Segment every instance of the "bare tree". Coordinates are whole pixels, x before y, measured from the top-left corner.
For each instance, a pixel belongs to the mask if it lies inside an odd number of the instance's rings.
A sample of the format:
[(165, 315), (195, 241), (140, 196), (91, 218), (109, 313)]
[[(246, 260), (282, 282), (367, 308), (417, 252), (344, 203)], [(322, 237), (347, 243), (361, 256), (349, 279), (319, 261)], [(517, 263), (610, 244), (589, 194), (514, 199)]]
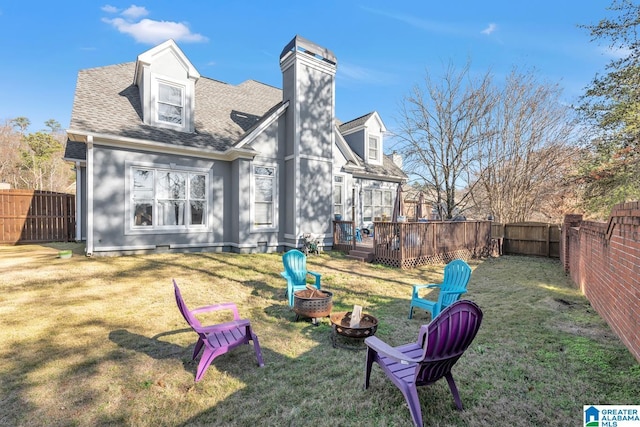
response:
[(18, 185), (20, 172), (17, 165), (20, 159), (19, 153), (21, 148), (21, 135), (14, 130), (14, 123), (10, 120), (6, 120), (4, 125), (0, 126), (0, 182), (7, 183), (14, 187)]
[[(572, 123), (570, 107), (562, 104), (560, 100), (561, 91), (558, 85), (542, 84), (538, 82), (533, 72), (521, 73), (514, 69), (508, 77), (502, 89), (493, 89), (496, 95), (491, 114), (483, 116), (482, 133), (483, 137), (474, 167), (470, 169), (469, 181), (477, 185), (470, 192), (477, 208), (491, 215), (499, 222), (516, 222), (529, 220), (536, 214), (540, 215), (544, 201), (571, 199), (575, 193), (568, 184), (568, 178), (575, 169), (577, 151), (568, 145), (575, 128)], [(547, 217), (557, 217), (557, 212), (549, 212), (547, 203)]]
[(442, 78), (434, 79), (427, 73), (423, 86), (415, 85), (410, 95), (404, 97), (401, 107), (400, 128), (396, 135), (399, 140), (398, 150), (402, 153), (404, 167), (425, 193), (427, 200), (431, 201), (438, 210), (441, 218), (450, 219), (458, 212), (464, 211), (468, 200), (467, 195), (458, 191), (467, 185), (466, 178), (468, 169), (474, 160), (483, 136), (477, 132), (481, 129), (479, 125), (491, 111), (492, 100), (491, 85), (491, 75), (487, 73), (477, 78), (471, 77), (469, 61), (460, 71), (456, 70), (452, 65), (448, 66)]
[(577, 165), (577, 149), (571, 145), (571, 140), (576, 138), (571, 108), (560, 101), (561, 91), (558, 85), (539, 83), (533, 71), (521, 73), (515, 68), (501, 85), (495, 85), (490, 72), (472, 79), (468, 64), (460, 72), (449, 66), (441, 79), (434, 80), (427, 74), (424, 87), (416, 86), (402, 102), (398, 150), (403, 154), (405, 167), (414, 182), (440, 211), (441, 218), (450, 219), (459, 213), (470, 213), (477, 218), (493, 217), (500, 222), (517, 222), (537, 218), (541, 220), (557, 220), (576, 203), (576, 189), (570, 179)]

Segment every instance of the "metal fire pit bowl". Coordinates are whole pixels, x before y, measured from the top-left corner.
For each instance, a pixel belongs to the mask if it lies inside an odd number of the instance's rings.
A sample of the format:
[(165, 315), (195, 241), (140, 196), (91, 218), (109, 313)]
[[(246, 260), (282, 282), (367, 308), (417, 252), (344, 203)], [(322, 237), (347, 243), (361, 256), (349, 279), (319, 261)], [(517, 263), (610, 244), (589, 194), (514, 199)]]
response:
[(312, 318), (312, 323), (317, 326), (317, 319), (329, 316), (332, 308), (332, 293), (327, 291), (312, 289), (306, 289), (300, 291), (294, 292), (294, 301), (293, 310), (296, 314), (296, 320), (297, 322), (300, 316)]
[[(377, 330), (378, 320), (373, 316), (366, 313), (362, 314), (359, 326), (355, 327), (351, 327), (350, 324), (352, 312), (339, 312), (337, 313), (331, 314), (330, 318), (332, 325), (332, 342), (334, 347), (340, 347), (352, 349), (363, 349), (367, 346), (349, 346), (339, 345), (337, 339), (337, 335), (352, 339), (359, 339), (360, 341), (370, 336), (373, 336)], [(357, 343), (359, 341), (353, 340)]]

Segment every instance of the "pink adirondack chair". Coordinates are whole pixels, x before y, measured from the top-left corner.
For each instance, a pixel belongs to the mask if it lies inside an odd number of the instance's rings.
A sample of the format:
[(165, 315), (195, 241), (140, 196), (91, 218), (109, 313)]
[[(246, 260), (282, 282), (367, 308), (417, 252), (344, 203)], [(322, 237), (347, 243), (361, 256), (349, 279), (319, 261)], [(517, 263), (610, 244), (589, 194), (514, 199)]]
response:
[(466, 300), (460, 300), (445, 308), (430, 324), (421, 326), (416, 342), (395, 347), (390, 346), (375, 336), (366, 338), (367, 352), (365, 368), (365, 389), (369, 389), (372, 366), (375, 361), (405, 397), (415, 426), (423, 426), (420, 402), (418, 396), (417, 387), (432, 384), (444, 377), (447, 381), (458, 409), (462, 410), (462, 403), (452, 375), (451, 369), (469, 346), (478, 332), (483, 315), (479, 307), (473, 302)]
[[(258, 338), (253, 331), (249, 320), (240, 318), (236, 305), (232, 303), (225, 303), (201, 307), (193, 310), (189, 310), (183, 300), (177, 282), (173, 280), (176, 302), (181, 313), (187, 322), (199, 337), (194, 349), (192, 358), (194, 361), (204, 346), (204, 351), (199, 363), (195, 379), (196, 383), (201, 380), (213, 359), (243, 344), (249, 344), (249, 341), (253, 341), (254, 348), (259, 367), (263, 367), (264, 363)], [(233, 314), (233, 321), (207, 326), (203, 326), (194, 314), (209, 312), (229, 309)]]

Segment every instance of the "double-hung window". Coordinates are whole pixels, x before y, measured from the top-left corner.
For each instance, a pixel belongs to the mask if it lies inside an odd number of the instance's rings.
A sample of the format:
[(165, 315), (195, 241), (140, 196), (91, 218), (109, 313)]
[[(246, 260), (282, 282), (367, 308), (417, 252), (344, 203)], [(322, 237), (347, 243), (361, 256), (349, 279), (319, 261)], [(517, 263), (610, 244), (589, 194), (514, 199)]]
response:
[(344, 215), (344, 176), (335, 175), (334, 178), (333, 196), (334, 200), (334, 214), (340, 215)]
[(379, 139), (375, 137), (369, 137), (368, 148), (368, 158), (370, 161), (377, 162), (379, 161), (379, 153), (380, 149), (379, 144)]
[(139, 167), (132, 167), (132, 188), (131, 195), (132, 229), (142, 229), (157, 230), (178, 228), (183, 229), (206, 227), (207, 197), (207, 174), (187, 171), (178, 171), (170, 169)]
[(157, 113), (157, 121), (163, 123), (180, 126), (184, 126), (185, 120), (185, 89), (183, 86), (162, 82), (158, 82)]
[(257, 228), (270, 228), (275, 227), (275, 213), (276, 187), (276, 168), (270, 166), (254, 165), (253, 170), (253, 183), (254, 193), (253, 206), (254, 210), (253, 214), (253, 226)]

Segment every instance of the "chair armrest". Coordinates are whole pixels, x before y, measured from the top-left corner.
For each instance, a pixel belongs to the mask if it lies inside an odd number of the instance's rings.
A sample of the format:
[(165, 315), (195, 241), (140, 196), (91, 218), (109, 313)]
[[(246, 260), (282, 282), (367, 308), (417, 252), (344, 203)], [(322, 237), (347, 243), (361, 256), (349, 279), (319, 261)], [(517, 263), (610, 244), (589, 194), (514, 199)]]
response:
[(240, 318), (238, 313), (237, 306), (233, 303), (223, 303), (207, 306), (197, 308), (191, 311), (192, 314), (199, 314), (213, 311), (230, 310), (232, 311), (234, 316), (234, 320), (239, 320)]
[(419, 298), (419, 291), (420, 289), (433, 288), (440, 288), (442, 284), (420, 284), (416, 285), (413, 285), (412, 297)]
[(365, 344), (370, 348), (380, 354), (390, 358), (402, 364), (409, 365), (407, 364), (418, 363), (423, 359), (414, 359), (406, 357), (406, 355), (386, 343), (375, 336), (372, 336), (365, 339)]
[(307, 273), (315, 277), (315, 283), (317, 288), (320, 289), (320, 286), (321, 274), (316, 272), (308, 271), (307, 272)]
[(440, 288), (441, 286), (441, 284), (420, 284), (416, 285), (413, 285), (414, 290), (415, 289), (432, 288)]
[(233, 320), (235, 321), (226, 322), (214, 325), (203, 327), (193, 328), (199, 333), (203, 333), (207, 334), (211, 333), (220, 332), (243, 327), (250, 326), (250, 320), (246, 319)]

